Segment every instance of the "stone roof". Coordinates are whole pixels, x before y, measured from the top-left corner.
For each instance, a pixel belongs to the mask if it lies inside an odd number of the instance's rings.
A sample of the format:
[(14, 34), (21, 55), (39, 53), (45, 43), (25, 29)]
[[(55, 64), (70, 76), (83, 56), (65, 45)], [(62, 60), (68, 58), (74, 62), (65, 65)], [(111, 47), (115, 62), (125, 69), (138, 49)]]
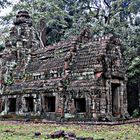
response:
[[(78, 36), (68, 40), (59, 42), (53, 45), (48, 46), (45, 48), (40, 48), (30, 53), (31, 57), (31, 59), (25, 68), (25, 61), (27, 60), (22, 60), (16, 67), (14, 72), (16, 78), (16, 75), (22, 75), (26, 73), (32, 76), (37, 73), (40, 74), (38, 73), (48, 74), (49, 76), (44, 78), (42, 82), (40, 78), (39, 80), (35, 80), (32, 78), (21, 78), (21, 80), (17, 80), (14, 82), (16, 83), (11, 86), (7, 87), (7, 91), (15, 92), (13, 91), (18, 87), (20, 87), (16, 89), (26, 90), (29, 89), (33, 89), (35, 90), (47, 88), (51, 89), (52, 88), (57, 89), (58, 83), (65, 82), (63, 81), (69, 80), (69, 82), (66, 88), (70, 90), (75, 89), (80, 89), (85, 88), (90, 90), (90, 86), (91, 87), (96, 84), (98, 78), (99, 78), (105, 75), (105, 65), (109, 62), (105, 62), (108, 54), (108, 50), (112, 50), (111, 45), (110, 44), (119, 45), (119, 43), (117, 44), (118, 40), (111, 35), (103, 36), (105, 37), (95, 38), (82, 35), (82, 37)], [(56, 73), (62, 73), (58, 76), (50, 77), (51, 72), (55, 74)]]

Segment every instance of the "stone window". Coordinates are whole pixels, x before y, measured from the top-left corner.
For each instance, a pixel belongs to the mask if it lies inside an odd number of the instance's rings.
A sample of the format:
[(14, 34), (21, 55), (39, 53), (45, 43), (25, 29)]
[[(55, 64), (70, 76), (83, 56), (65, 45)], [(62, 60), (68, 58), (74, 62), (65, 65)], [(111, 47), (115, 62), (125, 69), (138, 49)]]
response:
[(33, 80), (40, 80), (45, 78), (45, 76), (44, 72), (40, 72), (42, 73), (33, 73)]
[(58, 77), (58, 73), (57, 70), (50, 70), (50, 77), (53, 78), (57, 78)]
[(27, 112), (33, 112), (34, 110), (34, 108), (33, 97), (25, 97), (26, 106)]
[(51, 97), (45, 97), (45, 110), (48, 112), (55, 112), (55, 97), (53, 96)]
[(16, 112), (16, 98), (10, 98), (8, 99), (9, 101), (9, 112)]
[(76, 111), (77, 113), (86, 112), (86, 102), (85, 98), (75, 98), (74, 101), (75, 101), (75, 105)]
[(38, 80), (41, 79), (41, 75), (32, 76), (34, 77), (34, 80)]

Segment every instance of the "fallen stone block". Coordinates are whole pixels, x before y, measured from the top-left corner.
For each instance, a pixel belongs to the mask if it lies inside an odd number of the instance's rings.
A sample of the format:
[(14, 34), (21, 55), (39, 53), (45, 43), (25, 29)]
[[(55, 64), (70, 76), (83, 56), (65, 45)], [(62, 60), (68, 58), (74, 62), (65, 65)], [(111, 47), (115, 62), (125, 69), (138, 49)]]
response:
[(40, 136), (42, 134), (39, 132), (35, 132), (35, 136)]
[(76, 134), (72, 132), (68, 132), (67, 135), (70, 137), (76, 137)]
[(64, 137), (65, 136), (64, 131), (58, 131), (54, 132), (52, 135), (51, 133), (51, 138), (57, 138)]

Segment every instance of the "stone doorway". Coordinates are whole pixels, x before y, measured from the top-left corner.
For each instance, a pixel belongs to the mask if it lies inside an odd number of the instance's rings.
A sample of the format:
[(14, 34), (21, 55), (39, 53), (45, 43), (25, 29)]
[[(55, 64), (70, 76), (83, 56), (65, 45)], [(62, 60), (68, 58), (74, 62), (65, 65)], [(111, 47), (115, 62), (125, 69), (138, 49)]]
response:
[(115, 118), (116, 117), (120, 115), (120, 84), (116, 83), (112, 83), (111, 85), (112, 99), (112, 114)]
[(25, 97), (26, 106), (27, 112), (33, 112), (34, 110), (34, 108), (33, 97)]
[(8, 99), (9, 103), (9, 112), (16, 112), (16, 98), (10, 98)]
[(0, 112), (4, 111), (4, 104), (2, 98), (0, 98)]
[(55, 97), (53, 96), (51, 97), (45, 97), (45, 111), (48, 112), (55, 112)]

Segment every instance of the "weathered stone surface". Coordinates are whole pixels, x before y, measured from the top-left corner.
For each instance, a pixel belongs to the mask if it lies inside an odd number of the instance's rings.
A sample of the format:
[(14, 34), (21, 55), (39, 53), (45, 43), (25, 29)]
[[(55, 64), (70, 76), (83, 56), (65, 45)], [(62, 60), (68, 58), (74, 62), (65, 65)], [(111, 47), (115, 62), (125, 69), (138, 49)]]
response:
[(60, 131), (62, 130), (58, 131), (57, 131), (51, 134), (51, 138), (57, 138), (64, 137), (65, 133), (64, 135), (64, 131)]
[(40, 136), (41, 134), (41, 132), (35, 132), (35, 136)]
[[(120, 117), (127, 113), (126, 72), (125, 67), (120, 49), (121, 49), (120, 40), (111, 35), (107, 35), (99, 38), (94, 38), (91, 34), (89, 28), (84, 29), (79, 36), (76, 36), (71, 39), (64, 41), (62, 41), (52, 45), (44, 47), (40, 43), (46, 43), (46, 37), (42, 36), (43, 41), (41, 42), (37, 39), (34, 31), (32, 28), (32, 23), (31, 18), (27, 11), (20, 11), (17, 15), (10, 33), (10, 37), (6, 41), (6, 48), (0, 55), (0, 61), (1, 63), (0, 76), (1, 104), (1, 114), (7, 114), (14, 113), (20, 115), (42, 116), (45, 119), (57, 120), (61, 121), (65, 119), (72, 120), (86, 120), (88, 119), (97, 120), (104, 117), (109, 114), (115, 117)], [(64, 118), (69, 115), (73, 117)], [(13, 104), (13, 108), (9, 107)], [(43, 20), (43, 24), (45, 24)], [(40, 24), (41, 28), (43, 28)]]

